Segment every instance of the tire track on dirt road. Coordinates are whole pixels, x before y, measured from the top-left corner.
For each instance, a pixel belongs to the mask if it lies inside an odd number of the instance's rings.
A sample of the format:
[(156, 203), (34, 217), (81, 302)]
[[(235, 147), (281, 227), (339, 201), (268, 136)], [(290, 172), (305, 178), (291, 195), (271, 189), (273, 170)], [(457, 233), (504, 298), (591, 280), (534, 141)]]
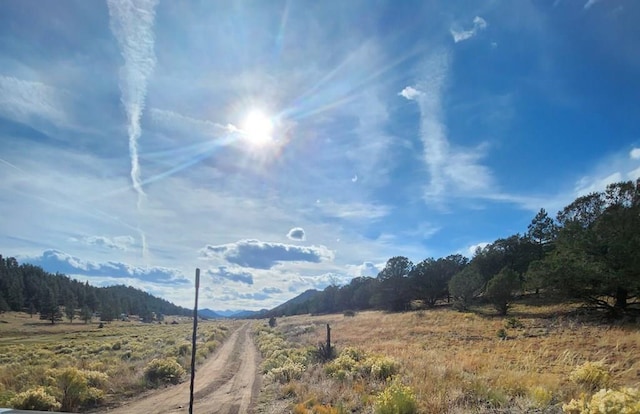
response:
[[(251, 337), (250, 323), (247, 322), (230, 335), (218, 351), (213, 354), (205, 364), (196, 369), (196, 374), (194, 388), (194, 413), (203, 414), (224, 414), (251, 413), (252, 404), (257, 396), (260, 386), (257, 375), (259, 355)], [(153, 413), (162, 414), (187, 413), (189, 404), (189, 380), (174, 387), (159, 391), (135, 401), (107, 411), (116, 414), (126, 414)]]

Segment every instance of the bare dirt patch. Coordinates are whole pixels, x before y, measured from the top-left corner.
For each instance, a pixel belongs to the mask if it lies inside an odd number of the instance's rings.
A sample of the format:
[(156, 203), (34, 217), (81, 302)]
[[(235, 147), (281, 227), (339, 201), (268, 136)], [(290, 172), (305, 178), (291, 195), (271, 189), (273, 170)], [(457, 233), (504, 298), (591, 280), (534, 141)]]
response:
[[(214, 413), (228, 414), (243, 413), (251, 413), (260, 388), (258, 373), (259, 356), (251, 336), (250, 323), (246, 322), (230, 336), (215, 354), (211, 356), (207, 362), (196, 370), (194, 393), (194, 407), (193, 411), (199, 414)], [(108, 410), (109, 413), (123, 414), (130, 413), (187, 413), (189, 406), (189, 380), (176, 386), (156, 391), (137, 400)]]

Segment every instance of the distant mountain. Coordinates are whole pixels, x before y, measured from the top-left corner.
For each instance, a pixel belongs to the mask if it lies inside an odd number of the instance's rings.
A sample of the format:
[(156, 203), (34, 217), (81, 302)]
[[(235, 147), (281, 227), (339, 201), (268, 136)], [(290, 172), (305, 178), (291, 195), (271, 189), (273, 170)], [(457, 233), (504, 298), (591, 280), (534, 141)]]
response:
[(201, 317), (209, 319), (220, 319), (225, 318), (225, 316), (220, 314), (217, 312), (213, 310), (206, 308), (204, 309), (199, 309), (197, 314)]
[(247, 310), (237, 311), (228, 317), (231, 317), (229, 318), (245, 319), (260, 318), (260, 314), (261, 315), (265, 313), (268, 312), (268, 309), (261, 309), (263, 310), (255, 311), (251, 311)]
[(276, 316), (292, 315), (308, 312), (309, 303), (320, 291), (314, 289), (310, 289), (278, 306), (265, 312), (262, 312), (254, 317), (262, 318)]

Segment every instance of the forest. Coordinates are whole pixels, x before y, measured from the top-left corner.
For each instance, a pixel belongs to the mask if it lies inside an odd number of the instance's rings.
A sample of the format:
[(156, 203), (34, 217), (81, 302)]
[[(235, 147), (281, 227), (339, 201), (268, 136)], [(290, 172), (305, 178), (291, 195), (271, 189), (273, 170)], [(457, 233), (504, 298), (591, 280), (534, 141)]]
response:
[(138, 289), (121, 285), (102, 287), (95, 287), (58, 273), (52, 274), (37, 266), (26, 264), (21, 264), (13, 257), (4, 257), (0, 256), (0, 313), (6, 311), (23, 311), (33, 315), (37, 313), (41, 319), (49, 320), (52, 324), (65, 318), (71, 321), (78, 318), (86, 322), (91, 320), (94, 315), (99, 315), (101, 321), (109, 322), (123, 315), (138, 315), (143, 321), (151, 321), (166, 315), (190, 315), (192, 311), (175, 305), (165, 300)]
[(455, 308), (462, 310), (479, 301), (492, 304), (500, 315), (507, 315), (512, 302), (526, 293), (558, 301), (574, 301), (583, 304), (586, 309), (600, 311), (608, 318), (636, 317), (640, 311), (640, 180), (610, 184), (605, 190), (579, 197), (560, 211), (554, 220), (543, 208), (535, 215), (524, 234), (517, 234), (498, 239), (482, 248), (478, 248), (471, 259), (456, 254), (441, 258), (427, 258), (416, 264), (404, 256), (391, 257), (376, 277), (357, 277), (344, 286), (332, 285), (302, 301), (291, 301), (270, 311), (266, 316), (279, 316), (311, 313), (317, 314), (374, 309), (390, 311), (402, 311), (416, 306), (431, 308), (443, 303), (450, 303)]

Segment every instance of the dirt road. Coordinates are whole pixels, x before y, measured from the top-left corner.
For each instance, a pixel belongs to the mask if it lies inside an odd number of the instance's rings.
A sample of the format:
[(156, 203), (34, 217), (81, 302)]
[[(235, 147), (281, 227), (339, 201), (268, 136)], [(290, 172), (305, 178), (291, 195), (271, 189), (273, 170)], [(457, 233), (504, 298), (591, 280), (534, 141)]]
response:
[[(193, 413), (201, 414), (214, 413), (226, 414), (251, 413), (252, 402), (257, 396), (260, 386), (257, 380), (258, 354), (251, 337), (250, 323), (246, 323), (229, 337), (217, 352), (213, 354), (205, 364), (196, 369)], [(122, 406), (110, 409), (108, 413), (122, 414), (129, 413), (133, 414), (148, 413), (166, 414), (171, 413), (187, 413), (189, 406), (189, 380), (176, 386), (155, 392), (150, 395)]]

